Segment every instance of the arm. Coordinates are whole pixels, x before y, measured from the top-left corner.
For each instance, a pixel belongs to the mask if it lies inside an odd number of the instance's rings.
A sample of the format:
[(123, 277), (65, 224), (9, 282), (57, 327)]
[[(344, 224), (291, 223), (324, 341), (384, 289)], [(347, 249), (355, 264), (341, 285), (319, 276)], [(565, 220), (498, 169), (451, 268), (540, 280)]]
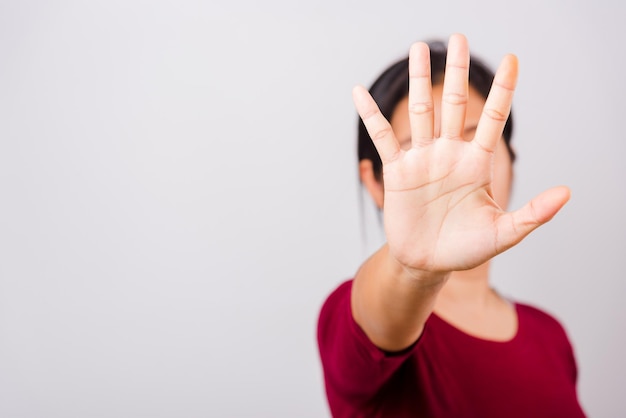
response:
[(448, 273), (412, 272), (407, 269), (390, 254), (389, 246), (385, 245), (363, 264), (357, 273), (352, 288), (351, 301), (352, 313), (355, 320), (374, 344), (383, 350), (392, 352), (402, 350), (416, 341), (421, 334), (425, 323), (433, 309), (436, 297), (447, 277)]
[(517, 59), (510, 55), (504, 58), (497, 72), (474, 137), (470, 142), (462, 139), (468, 90), (469, 51), (465, 38), (459, 34), (450, 38), (441, 109), (441, 126), (439, 138), (435, 138), (433, 101), (428, 47), (424, 44), (416, 44), (411, 48), (409, 71), (410, 75), (409, 110), (411, 126), (411, 149), (402, 150), (391, 128), (366, 90), (358, 86), (353, 93), (355, 104), (383, 162), (384, 204), (384, 221), (387, 244), (366, 261), (356, 275), (351, 296), (352, 313), (355, 320), (372, 342), (381, 349), (392, 351), (403, 350), (418, 339), (433, 308), (438, 293), (450, 272), (474, 268), (518, 243), (533, 230), (551, 219), (569, 198), (569, 189), (562, 187), (549, 190), (536, 197), (521, 209), (507, 213), (494, 202), (491, 188), (493, 156), (509, 113), (517, 76)]

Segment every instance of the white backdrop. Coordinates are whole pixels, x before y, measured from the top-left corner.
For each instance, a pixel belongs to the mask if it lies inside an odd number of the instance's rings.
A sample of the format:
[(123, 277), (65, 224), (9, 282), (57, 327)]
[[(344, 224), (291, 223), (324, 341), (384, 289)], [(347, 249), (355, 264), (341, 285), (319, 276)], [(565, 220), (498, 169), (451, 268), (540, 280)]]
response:
[(626, 316), (623, 266), (626, 244), (625, 142), (624, 24), (617, 2), (523, 1), (322, 1), (305, 3), (283, 0), (226, 2), (208, 1), (1, 1), (0, 6), (0, 417), (328, 417), (315, 338), (316, 315), (327, 293), (353, 273), (377, 242), (378, 226), (367, 201), (362, 207), (368, 225), (363, 239), (355, 154), (356, 115), (349, 94), (354, 83), (369, 84), (386, 65), (405, 54), (413, 41), (466, 33), (473, 51), (494, 66), (507, 51), (520, 57), (521, 74), (514, 106), (517, 130), (514, 140), (518, 155), (513, 208), (549, 186), (567, 183), (572, 189), (573, 199), (555, 220), (494, 263), (494, 285), (503, 293), (545, 308), (563, 321), (574, 344), (580, 368), (579, 391), (584, 408), (593, 417), (619, 417), (626, 411)]

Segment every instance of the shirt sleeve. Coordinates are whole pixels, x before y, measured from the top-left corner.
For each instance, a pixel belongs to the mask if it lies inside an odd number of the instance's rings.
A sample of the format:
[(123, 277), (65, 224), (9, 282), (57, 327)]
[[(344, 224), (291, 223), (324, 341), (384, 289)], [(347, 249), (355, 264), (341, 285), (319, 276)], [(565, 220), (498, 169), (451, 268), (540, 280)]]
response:
[(412, 355), (418, 343), (398, 353), (387, 353), (374, 345), (353, 318), (351, 308), (351, 300), (352, 279), (340, 285), (328, 298), (322, 308), (318, 324), (318, 345), (323, 368), (328, 401), (334, 416), (348, 415), (337, 412), (349, 409), (357, 410), (365, 408), (399, 367)]

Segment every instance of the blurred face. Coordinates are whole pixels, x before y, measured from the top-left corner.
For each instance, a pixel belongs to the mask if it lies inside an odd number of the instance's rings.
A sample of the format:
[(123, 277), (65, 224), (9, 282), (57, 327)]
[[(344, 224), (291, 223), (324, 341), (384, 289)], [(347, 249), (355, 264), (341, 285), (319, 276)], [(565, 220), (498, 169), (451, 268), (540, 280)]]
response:
[[(512, 177), (512, 166), (506, 145), (503, 139), (498, 144), (495, 155), (494, 164), (494, 174), (492, 188), (495, 200), (502, 209), (506, 209), (508, 204), (510, 194)], [(398, 103), (392, 115), (390, 122), (394, 132), (403, 149), (411, 148), (411, 134), (408, 110), (408, 96)], [(485, 102), (482, 96), (470, 86), (466, 113), (464, 137), (467, 141), (473, 139)], [(437, 84), (432, 86), (435, 114), (435, 138), (440, 136), (440, 113), (442, 92), (443, 88), (442, 84)]]

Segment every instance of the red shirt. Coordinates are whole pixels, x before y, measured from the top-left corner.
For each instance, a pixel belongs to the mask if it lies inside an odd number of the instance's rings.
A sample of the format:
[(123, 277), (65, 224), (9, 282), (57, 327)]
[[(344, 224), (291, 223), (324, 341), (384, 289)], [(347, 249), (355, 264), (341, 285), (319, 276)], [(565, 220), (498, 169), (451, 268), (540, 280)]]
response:
[(324, 373), (327, 397), (333, 417), (415, 417), (496, 418), (584, 417), (576, 392), (577, 371), (573, 351), (563, 328), (554, 318), (535, 308), (521, 304), (515, 304), (518, 320), (518, 331), (512, 340), (505, 342), (488, 341), (468, 335), (433, 314), (427, 320), (422, 336), (414, 345), (400, 353), (387, 354), (375, 346), (353, 319), (350, 304), (351, 280), (339, 286), (327, 299), (321, 311), (318, 327), (318, 342)]

